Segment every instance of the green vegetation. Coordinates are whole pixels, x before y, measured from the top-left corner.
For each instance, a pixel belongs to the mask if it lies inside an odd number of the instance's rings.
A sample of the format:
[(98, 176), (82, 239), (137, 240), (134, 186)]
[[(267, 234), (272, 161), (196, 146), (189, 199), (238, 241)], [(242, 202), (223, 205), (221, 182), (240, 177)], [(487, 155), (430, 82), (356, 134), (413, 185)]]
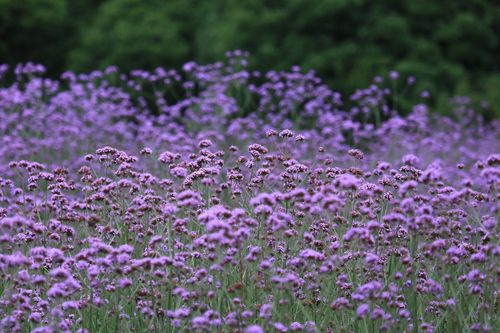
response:
[(67, 69), (88, 71), (115, 63), (124, 70), (137, 68), (152, 69), (158, 66), (178, 67), (187, 60), (194, 59), (201, 62), (209, 62), (221, 59), (225, 51), (240, 48), (251, 52), (251, 67), (262, 69), (285, 69), (297, 64), (307, 69), (312, 68), (333, 88), (345, 93), (370, 82), (374, 75), (387, 73), (391, 69), (416, 76), (419, 87), (439, 92), (432, 100), (443, 113), (449, 96), (456, 94), (472, 96), (476, 102), (486, 98), (490, 103), (489, 115), (499, 116), (500, 62), (498, 58), (500, 51), (500, 3), (489, 0), (419, 1), (371, 0), (273, 0), (205, 1), (183, 0), (44, 0), (36, 1), (0, 0), (0, 61), (12, 64), (21, 61), (34, 60), (47, 65), (50, 74), (55, 75)]

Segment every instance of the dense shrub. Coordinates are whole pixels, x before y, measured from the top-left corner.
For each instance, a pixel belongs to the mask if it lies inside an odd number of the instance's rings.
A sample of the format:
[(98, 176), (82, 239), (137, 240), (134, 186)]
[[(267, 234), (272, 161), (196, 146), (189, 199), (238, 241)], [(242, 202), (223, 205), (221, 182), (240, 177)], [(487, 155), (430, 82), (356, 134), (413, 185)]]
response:
[(14, 64), (18, 62), (35, 61), (44, 63), (53, 70), (62, 71), (66, 58), (69, 36), (75, 33), (75, 28), (69, 17), (67, 1), (37, 0), (18, 1), (0, 0), (0, 62)]
[(88, 70), (94, 66), (103, 67), (111, 65), (117, 65), (125, 69), (141, 68), (146, 69), (153, 69), (160, 65), (179, 66), (193, 55), (192, 42), (194, 31), (192, 27), (196, 24), (192, 18), (191, 10), (194, 6), (193, 1), (169, 1), (111, 0), (103, 3), (99, 8), (90, 26), (83, 28), (81, 45), (69, 54), (69, 62), (73, 68)]

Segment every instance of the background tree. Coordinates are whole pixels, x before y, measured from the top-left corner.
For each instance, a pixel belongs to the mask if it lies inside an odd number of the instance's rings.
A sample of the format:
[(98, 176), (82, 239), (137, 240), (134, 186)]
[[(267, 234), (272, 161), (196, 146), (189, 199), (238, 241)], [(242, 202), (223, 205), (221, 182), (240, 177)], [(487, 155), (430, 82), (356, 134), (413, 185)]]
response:
[(10, 63), (31, 60), (43, 63), (49, 68), (49, 74), (54, 75), (68, 68), (78, 71), (89, 71), (112, 64), (119, 65), (123, 71), (138, 68), (152, 69), (158, 66), (177, 67), (189, 60), (208, 62), (220, 60), (225, 51), (237, 49), (248, 50), (251, 54), (250, 63), (253, 69), (285, 69), (297, 64), (307, 69), (315, 69), (320, 76), (335, 89), (345, 93), (357, 87), (370, 84), (374, 75), (387, 73), (393, 69), (400, 71), (403, 75), (415, 75), (419, 89), (426, 88), (436, 93), (433, 98), (436, 105), (444, 105), (449, 97), (455, 94), (468, 94), (476, 100), (486, 99), (490, 101), (490, 111), (499, 115), (500, 49), (500, 3), (492, 0), (414, 1), (381, 0), (377, 1), (361, 0), (241, 0), (237, 1), (153, 0), (0, 0), (0, 61)]

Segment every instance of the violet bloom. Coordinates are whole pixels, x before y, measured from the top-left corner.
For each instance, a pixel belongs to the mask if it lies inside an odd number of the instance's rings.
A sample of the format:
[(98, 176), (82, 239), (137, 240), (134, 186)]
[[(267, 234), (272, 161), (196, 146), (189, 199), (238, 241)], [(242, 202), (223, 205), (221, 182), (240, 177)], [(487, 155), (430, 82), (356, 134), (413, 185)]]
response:
[(392, 70), (394, 71), (390, 71), (389, 76), (391, 80), (397, 80), (399, 77), (399, 72)]
[(125, 288), (131, 285), (132, 285), (132, 280), (128, 278), (122, 278), (119, 280), (119, 284), (120, 288), (124, 289)]
[(288, 330), (288, 328), (283, 324), (279, 322), (275, 322), (273, 326), (274, 326), (275, 330), (279, 332), (287, 332)]
[(357, 307), (356, 312), (357, 316), (361, 318), (365, 316), (370, 311), (370, 307), (369, 304), (363, 303)]
[(262, 318), (270, 318), (272, 314), (272, 304), (262, 304), (260, 308), (259, 316)]
[(252, 326), (248, 326), (245, 330), (245, 333), (263, 333), (265, 332), (261, 326), (257, 325), (250, 325)]

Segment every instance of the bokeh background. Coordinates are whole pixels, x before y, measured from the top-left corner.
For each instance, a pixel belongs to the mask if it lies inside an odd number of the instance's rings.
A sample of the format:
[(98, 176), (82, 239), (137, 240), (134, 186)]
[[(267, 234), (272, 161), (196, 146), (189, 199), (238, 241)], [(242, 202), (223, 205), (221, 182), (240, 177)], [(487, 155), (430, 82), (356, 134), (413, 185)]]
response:
[(180, 68), (183, 63), (191, 60), (206, 63), (223, 59), (225, 51), (239, 49), (250, 51), (250, 69), (286, 69), (293, 65), (299, 65), (306, 69), (315, 69), (318, 75), (334, 89), (345, 94), (357, 88), (369, 85), (375, 75), (383, 75), (392, 70), (417, 77), (417, 86), (433, 92), (431, 101), (438, 112), (445, 113), (450, 95), (469, 95), (487, 117), (500, 117), (500, 1), (488, 0), (424, 0), (412, 1), (390, 0), (209, 0), (0, 0), (0, 62), (13, 65), (19, 62), (34, 61), (46, 65), (49, 76), (57, 76), (65, 70), (86, 72), (117, 64), (121, 70), (142, 69), (153, 69), (157, 67)]

